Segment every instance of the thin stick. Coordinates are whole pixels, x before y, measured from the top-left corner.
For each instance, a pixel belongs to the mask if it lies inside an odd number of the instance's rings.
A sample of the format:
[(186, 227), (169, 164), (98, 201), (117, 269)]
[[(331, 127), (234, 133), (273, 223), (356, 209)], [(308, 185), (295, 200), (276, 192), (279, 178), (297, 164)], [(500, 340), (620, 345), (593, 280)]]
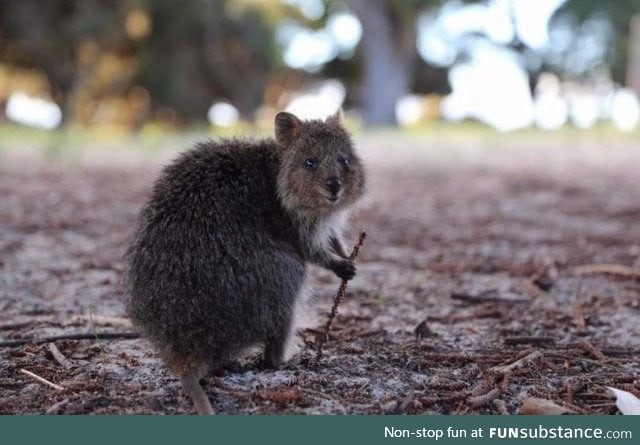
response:
[(70, 402), (69, 398), (65, 398), (65, 399), (61, 401), (56, 403), (50, 407), (44, 412), (47, 414), (59, 414), (64, 407), (66, 405)]
[(538, 360), (544, 356), (540, 351), (534, 351), (526, 356), (508, 365), (502, 366), (497, 366), (490, 369), (490, 371), (501, 374), (505, 374), (513, 371)]
[(592, 265), (579, 266), (574, 268), (574, 272), (579, 275), (590, 274), (608, 274), (621, 276), (623, 277), (640, 278), (640, 270), (623, 265), (613, 264), (590, 264)]
[(555, 344), (555, 339), (552, 337), (509, 337), (504, 340), (504, 344), (512, 346), (516, 345), (527, 344), (538, 345), (551, 344), (551, 345)]
[(52, 388), (61, 391), (65, 390), (65, 388), (39, 376), (25, 369), (20, 369), (20, 372), (30, 377), (39, 382), (51, 387)]
[(497, 387), (492, 389), (486, 393), (478, 396), (471, 397), (467, 400), (472, 407), (477, 408), (487, 404), (491, 402), (501, 395), (501, 389)]
[(53, 357), (62, 367), (66, 369), (70, 369), (72, 365), (60, 351), (57, 347), (54, 342), (50, 342), (48, 346), (49, 351)]
[(96, 315), (91, 314), (87, 315), (78, 315), (71, 317), (71, 320), (75, 322), (81, 322), (88, 321), (92, 324), (97, 325), (109, 325), (121, 327), (126, 328), (131, 328), (132, 324), (131, 320), (127, 318), (106, 316)]
[[(323, 345), (329, 338), (329, 333), (334, 319), (337, 313), (340, 304), (345, 295), (348, 281), (343, 279), (336, 295), (329, 316), (325, 325), (323, 334), (318, 341), (317, 346), (317, 353), (314, 361), (316, 365), (321, 360), (323, 353)], [(366, 237), (366, 232), (362, 231), (359, 236), (359, 239), (352, 252), (349, 257), (350, 260), (355, 260), (357, 257)]]
[(586, 321), (584, 313), (583, 302), (583, 287), (581, 282), (578, 288), (576, 297), (572, 305), (572, 310), (575, 321), (578, 328), (583, 332), (586, 328)]
[(7, 347), (15, 347), (33, 343), (34, 345), (54, 342), (60, 340), (100, 340), (123, 339), (135, 339), (140, 338), (140, 334), (136, 332), (116, 332), (102, 333), (98, 332), (96, 333), (70, 334), (65, 334), (57, 336), (44, 337), (40, 338), (32, 338), (12, 340), (0, 342), (0, 348)]

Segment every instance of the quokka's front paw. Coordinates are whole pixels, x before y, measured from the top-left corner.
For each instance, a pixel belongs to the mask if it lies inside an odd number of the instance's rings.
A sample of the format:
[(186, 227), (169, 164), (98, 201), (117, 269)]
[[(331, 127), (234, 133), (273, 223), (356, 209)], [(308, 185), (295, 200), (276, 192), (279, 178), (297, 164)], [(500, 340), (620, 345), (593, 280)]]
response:
[(336, 261), (332, 264), (331, 270), (340, 278), (344, 280), (351, 280), (355, 275), (357, 270), (354, 261), (349, 259), (342, 260)]

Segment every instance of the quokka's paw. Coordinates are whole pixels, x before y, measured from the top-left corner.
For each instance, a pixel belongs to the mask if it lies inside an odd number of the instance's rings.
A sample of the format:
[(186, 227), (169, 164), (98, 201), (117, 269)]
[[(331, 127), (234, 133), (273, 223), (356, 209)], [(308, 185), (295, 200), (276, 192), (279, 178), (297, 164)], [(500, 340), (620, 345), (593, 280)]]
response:
[(340, 278), (344, 280), (351, 280), (356, 274), (357, 269), (354, 261), (348, 259), (344, 259), (346, 260), (336, 261), (332, 266), (332, 271)]

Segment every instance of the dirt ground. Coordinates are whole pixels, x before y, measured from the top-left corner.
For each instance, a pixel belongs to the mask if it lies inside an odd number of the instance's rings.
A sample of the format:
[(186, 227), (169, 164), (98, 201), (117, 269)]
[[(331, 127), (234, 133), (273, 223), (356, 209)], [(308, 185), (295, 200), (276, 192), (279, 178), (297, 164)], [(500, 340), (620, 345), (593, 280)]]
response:
[[(302, 413), (370, 414), (397, 413), (423, 414), (520, 413), (526, 400), (533, 397), (554, 401), (562, 409), (582, 414), (616, 414), (617, 410), (607, 385), (640, 394), (640, 145), (630, 140), (534, 136), (458, 138), (382, 134), (360, 138), (361, 153), (369, 167), (370, 201), (353, 221), (350, 243), (362, 228), (369, 234), (360, 256), (358, 276), (350, 283), (320, 364), (313, 368), (314, 346), (340, 281), (326, 271), (312, 270), (319, 314), (315, 325), (301, 334), (307, 348), (279, 370), (259, 369), (256, 354), (205, 380), (206, 389), (217, 412), (233, 414)], [(101, 147), (68, 157), (44, 156), (34, 149), (3, 147), (0, 151), (0, 341), (67, 334), (130, 331), (122, 305), (122, 255), (137, 212), (163, 162), (175, 154), (169, 151), (143, 155)], [(192, 408), (177, 382), (142, 339), (93, 340), (63, 340), (53, 343), (0, 348), (0, 414), (37, 413), (93, 414), (114, 413), (192, 413)], [(56, 390), (22, 373), (27, 370), (63, 387)]]

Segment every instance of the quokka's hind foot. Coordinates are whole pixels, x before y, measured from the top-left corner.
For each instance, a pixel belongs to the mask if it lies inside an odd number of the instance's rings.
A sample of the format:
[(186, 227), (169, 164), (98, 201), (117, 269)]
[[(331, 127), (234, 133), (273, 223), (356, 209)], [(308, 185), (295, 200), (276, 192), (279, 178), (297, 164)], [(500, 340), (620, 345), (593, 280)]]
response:
[(180, 379), (183, 389), (192, 401), (198, 414), (203, 415), (211, 415), (215, 414), (209, 399), (199, 381), (207, 374), (208, 367), (202, 363), (184, 362), (177, 363), (173, 362), (171, 366)]

